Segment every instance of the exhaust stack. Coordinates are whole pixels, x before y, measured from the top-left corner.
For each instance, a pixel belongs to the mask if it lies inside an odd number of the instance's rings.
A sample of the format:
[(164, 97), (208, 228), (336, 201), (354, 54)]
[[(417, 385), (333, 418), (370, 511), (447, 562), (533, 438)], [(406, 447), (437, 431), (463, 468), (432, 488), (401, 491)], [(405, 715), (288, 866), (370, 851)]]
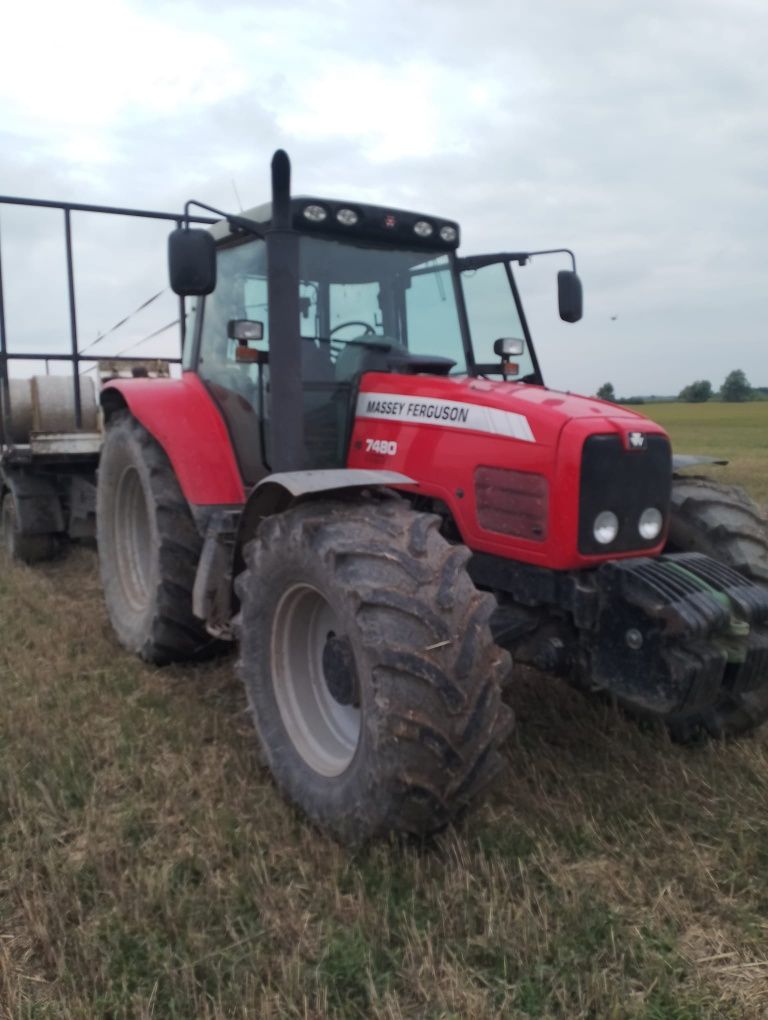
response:
[(270, 361), (269, 434), (278, 440), (267, 444), (267, 458), (273, 472), (302, 470), (306, 465), (299, 297), (299, 238), (291, 224), (290, 193), (290, 161), (286, 152), (281, 149), (275, 152), (272, 161), (272, 225), (266, 235), (267, 245), (269, 292)]
[(271, 165), (272, 183), (272, 223), (274, 229), (283, 230), (290, 229), (290, 180), (291, 172), (290, 159), (284, 149), (278, 149), (274, 154)]

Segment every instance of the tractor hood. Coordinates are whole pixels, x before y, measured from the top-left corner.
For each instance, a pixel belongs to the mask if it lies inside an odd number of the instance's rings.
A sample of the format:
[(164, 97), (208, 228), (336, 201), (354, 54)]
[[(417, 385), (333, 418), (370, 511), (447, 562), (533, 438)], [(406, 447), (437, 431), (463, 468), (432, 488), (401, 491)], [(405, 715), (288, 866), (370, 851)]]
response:
[[(588, 567), (615, 555), (619, 546), (592, 548), (588, 540), (596, 513), (614, 506), (628, 522), (652, 492), (659, 492), (652, 504), (666, 513), (671, 472), (668, 438), (661, 428), (640, 415), (599, 400), (560, 393), (537, 386), (479, 379), (369, 372), (362, 377), (348, 454), (348, 468), (400, 472), (411, 480), (409, 490), (447, 507), (465, 544), (473, 550), (561, 570)], [(659, 552), (664, 539), (640, 542), (629, 524), (624, 528), (621, 555), (647, 555)]]
[(622, 434), (638, 429), (661, 431), (647, 419), (637, 413), (597, 399), (562, 393), (539, 386), (464, 377), (452, 378), (421, 375), (408, 376), (385, 373), (366, 373), (362, 379), (356, 409), (357, 417), (391, 421), (400, 424), (431, 425), (508, 437), (546, 447), (556, 446), (563, 427), (575, 420), (593, 419), (589, 432), (616, 432)]

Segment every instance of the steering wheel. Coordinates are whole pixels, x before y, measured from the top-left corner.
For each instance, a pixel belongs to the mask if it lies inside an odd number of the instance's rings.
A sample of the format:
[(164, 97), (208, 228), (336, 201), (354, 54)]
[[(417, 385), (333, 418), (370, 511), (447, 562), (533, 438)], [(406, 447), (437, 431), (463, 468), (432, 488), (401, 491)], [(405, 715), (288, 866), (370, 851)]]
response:
[(364, 321), (360, 320), (350, 320), (339, 324), (332, 328), (329, 332), (329, 337), (331, 337), (337, 332), (345, 328), (354, 326), (359, 327), (363, 327), (365, 331), (364, 335), (367, 336), (376, 335), (375, 327)]

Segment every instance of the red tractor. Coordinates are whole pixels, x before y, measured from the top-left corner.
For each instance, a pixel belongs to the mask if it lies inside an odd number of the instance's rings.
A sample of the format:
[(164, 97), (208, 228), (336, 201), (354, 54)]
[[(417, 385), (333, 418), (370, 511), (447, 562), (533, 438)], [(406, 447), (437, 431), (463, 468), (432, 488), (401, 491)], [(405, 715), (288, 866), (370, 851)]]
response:
[[(531, 252), (459, 257), (459, 226), (450, 220), (353, 202), (291, 196), (289, 158), (279, 151), (272, 161), (272, 202), (204, 229), (190, 227), (189, 203), (169, 241), (170, 284), (178, 295), (197, 299), (180, 377), (109, 381), (100, 394), (107, 429), (100, 455), (96, 513), (100, 566), (109, 615), (121, 644), (153, 663), (203, 656), (233, 640), (264, 756), (279, 786), (316, 824), (353, 843), (391, 830), (425, 834), (448, 824), (496, 776), (513, 716), (501, 697), (514, 663), (527, 663), (611, 698), (636, 716), (663, 722), (677, 739), (745, 732), (768, 717), (768, 536), (761, 512), (738, 491), (674, 473), (696, 459), (674, 459), (664, 429), (626, 408), (545, 388), (511, 268)], [(559, 315), (571, 323), (581, 318), (581, 286), (574, 266), (558, 273)]]

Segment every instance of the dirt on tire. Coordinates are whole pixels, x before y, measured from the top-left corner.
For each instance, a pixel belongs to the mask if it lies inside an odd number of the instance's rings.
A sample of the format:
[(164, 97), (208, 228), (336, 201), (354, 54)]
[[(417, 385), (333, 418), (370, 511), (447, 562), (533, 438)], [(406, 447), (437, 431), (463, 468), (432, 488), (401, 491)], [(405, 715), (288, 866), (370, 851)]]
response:
[[(350, 503), (323, 501), (304, 504), (265, 520), (245, 550), (246, 569), (235, 584), (242, 608), (235, 624), (240, 638), (240, 668), (265, 758), (280, 789), (319, 826), (343, 842), (355, 845), (391, 831), (425, 836), (445, 827), (479, 796), (503, 766), (499, 747), (512, 726), (511, 711), (500, 701), (501, 682), (510, 667), (510, 656), (493, 642), (488, 621), (496, 600), (475, 588), (465, 568), (470, 552), (448, 542), (439, 534), (440, 518), (413, 511), (405, 500), (373, 499)], [(322, 775), (306, 749), (314, 734), (298, 732), (318, 719), (313, 699), (326, 702), (326, 713), (335, 711), (324, 693), (317, 695), (318, 674), (330, 686), (325, 653), (342, 641), (356, 692), (345, 703), (359, 706), (359, 731), (345, 767), (333, 775)], [(290, 601), (300, 599), (301, 591), (326, 619), (337, 621), (326, 637), (327, 644), (306, 663), (276, 654)], [(288, 701), (277, 685), (287, 686), (293, 700)], [(308, 698), (305, 714), (295, 704)]]

